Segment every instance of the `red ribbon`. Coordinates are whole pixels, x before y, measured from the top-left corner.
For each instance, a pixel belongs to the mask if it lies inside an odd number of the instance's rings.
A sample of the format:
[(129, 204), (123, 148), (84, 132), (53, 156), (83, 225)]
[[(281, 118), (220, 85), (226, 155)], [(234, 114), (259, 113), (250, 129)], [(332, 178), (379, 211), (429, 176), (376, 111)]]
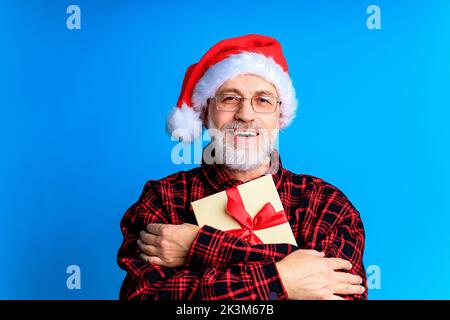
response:
[(229, 215), (240, 224), (241, 228), (237, 229), (227, 230), (227, 232), (240, 237), (248, 241), (253, 244), (261, 244), (263, 243), (259, 237), (252, 232), (254, 231), (268, 228), (288, 222), (284, 210), (276, 212), (271, 203), (267, 202), (252, 219), (250, 215), (246, 210), (238, 189), (237, 187), (233, 187), (226, 190), (227, 198), (228, 196), (226, 210)]

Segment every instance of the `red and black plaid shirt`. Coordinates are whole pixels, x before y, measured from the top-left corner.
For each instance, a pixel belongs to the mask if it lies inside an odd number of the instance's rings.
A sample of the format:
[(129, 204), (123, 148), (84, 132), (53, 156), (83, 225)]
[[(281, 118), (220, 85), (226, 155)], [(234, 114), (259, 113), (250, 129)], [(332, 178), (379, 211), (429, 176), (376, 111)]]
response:
[[(253, 245), (238, 237), (208, 226), (203, 226), (194, 241), (189, 253), (185, 266), (176, 268), (162, 267), (142, 260), (137, 242), (140, 233), (148, 223), (160, 223), (177, 224), (188, 223), (197, 224), (190, 202), (243, 183), (226, 173), (220, 165), (208, 165), (203, 162), (200, 167), (187, 171), (178, 172), (160, 180), (151, 180), (146, 183), (138, 201), (127, 210), (121, 222), (121, 228), (124, 238), (122, 245), (118, 253), (118, 265), (127, 272), (120, 293), (120, 299), (195, 299), (208, 300), (231, 299), (287, 299), (287, 294), (277, 271), (276, 262), (298, 248), (313, 249), (325, 252), (327, 257), (339, 257), (350, 261), (353, 266), (350, 272), (361, 276), (367, 289), (365, 272), (362, 261), (364, 246), (364, 228), (358, 212), (342, 192), (330, 184), (318, 178), (302, 174), (295, 174), (283, 168), (278, 154), (275, 151), (271, 167), (273, 178), (297, 243), (298, 247), (288, 244), (265, 244)], [(362, 295), (344, 296), (348, 299), (367, 299), (367, 291)]]

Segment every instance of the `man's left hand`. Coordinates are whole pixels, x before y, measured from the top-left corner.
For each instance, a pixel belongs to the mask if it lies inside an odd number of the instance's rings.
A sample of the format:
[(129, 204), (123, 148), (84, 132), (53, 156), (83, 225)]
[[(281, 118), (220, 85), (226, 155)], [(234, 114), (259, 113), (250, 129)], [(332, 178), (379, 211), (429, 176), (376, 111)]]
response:
[(178, 267), (184, 265), (189, 251), (196, 236), (200, 228), (198, 226), (191, 224), (185, 223), (180, 225), (166, 224), (148, 224), (145, 231), (140, 231), (140, 238), (138, 241), (138, 245), (142, 252), (141, 257), (144, 261), (171, 268)]

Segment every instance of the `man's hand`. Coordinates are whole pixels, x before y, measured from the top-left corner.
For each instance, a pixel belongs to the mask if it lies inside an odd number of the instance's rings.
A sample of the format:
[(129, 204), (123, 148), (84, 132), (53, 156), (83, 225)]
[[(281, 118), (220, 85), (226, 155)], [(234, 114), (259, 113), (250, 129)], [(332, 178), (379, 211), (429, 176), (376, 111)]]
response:
[(196, 236), (199, 230), (199, 227), (195, 225), (185, 223), (180, 225), (164, 224), (148, 224), (145, 231), (141, 231), (138, 245), (142, 251), (141, 258), (145, 261), (159, 265), (173, 268), (184, 265), (189, 251)]
[(323, 253), (313, 250), (297, 250), (283, 258), (281, 261), (277, 262), (277, 268), (284, 286), (288, 294), (288, 298), (292, 300), (344, 300), (340, 295), (362, 294), (365, 289), (361, 284), (363, 279), (356, 275), (350, 274), (346, 272), (339, 272), (335, 270), (349, 270), (353, 267), (350, 262), (339, 258), (325, 258)]

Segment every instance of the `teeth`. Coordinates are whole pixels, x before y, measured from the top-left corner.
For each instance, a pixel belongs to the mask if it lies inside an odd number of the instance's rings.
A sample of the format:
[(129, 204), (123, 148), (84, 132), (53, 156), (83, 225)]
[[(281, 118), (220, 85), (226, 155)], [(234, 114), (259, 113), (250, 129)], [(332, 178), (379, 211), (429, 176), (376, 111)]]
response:
[(235, 135), (245, 137), (253, 137), (257, 135), (257, 133), (253, 131), (237, 131), (236, 130)]

